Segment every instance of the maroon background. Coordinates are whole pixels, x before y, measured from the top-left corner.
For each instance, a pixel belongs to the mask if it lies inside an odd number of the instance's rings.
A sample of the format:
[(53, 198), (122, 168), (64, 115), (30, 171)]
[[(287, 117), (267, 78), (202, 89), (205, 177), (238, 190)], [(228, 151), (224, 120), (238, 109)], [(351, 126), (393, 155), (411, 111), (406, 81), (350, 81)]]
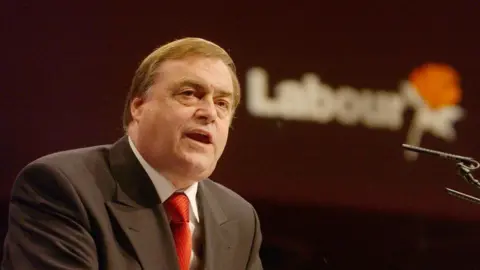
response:
[[(185, 36), (199, 36), (213, 41), (228, 49), (237, 65), (241, 82), (245, 84), (245, 71), (254, 66), (261, 66), (269, 72), (270, 85), (287, 78), (298, 79), (306, 72), (314, 72), (329, 86), (349, 85), (358, 88), (397, 90), (399, 81), (406, 79), (412, 69), (428, 61), (444, 62), (454, 67), (462, 78), (463, 99), (460, 104), (468, 113), (456, 126), (458, 140), (449, 144), (428, 134), (423, 137), (422, 146), (474, 157), (479, 155), (478, 130), (480, 107), (477, 61), (480, 55), (478, 33), (480, 3), (467, 0), (444, 2), (429, 0), (420, 2), (408, 1), (309, 1), (291, 3), (242, 1), (234, 2), (174, 2), (146, 1), (135, 3), (73, 3), (61, 1), (3, 1), (0, 5), (2, 17), (1, 105), (2, 111), (1, 163), (1, 198), (3, 210), (3, 234), (5, 230), (9, 191), (16, 174), (28, 162), (42, 155), (58, 150), (112, 142), (122, 135), (121, 118), (124, 99), (132, 76), (139, 62), (154, 48), (166, 42)], [(234, 189), (254, 203), (259, 211), (265, 237), (263, 253), (266, 269), (348, 269), (366, 267), (370, 269), (471, 269), (476, 267), (474, 248), (479, 239), (480, 207), (447, 195), (442, 189), (446, 186), (473, 193), (473, 189), (456, 176), (453, 163), (424, 156), (414, 162), (405, 161), (401, 147), (412, 115), (406, 113), (404, 126), (401, 131), (373, 130), (362, 127), (345, 127), (336, 123), (318, 124), (255, 118), (248, 114), (243, 100), (224, 156), (213, 178)]]

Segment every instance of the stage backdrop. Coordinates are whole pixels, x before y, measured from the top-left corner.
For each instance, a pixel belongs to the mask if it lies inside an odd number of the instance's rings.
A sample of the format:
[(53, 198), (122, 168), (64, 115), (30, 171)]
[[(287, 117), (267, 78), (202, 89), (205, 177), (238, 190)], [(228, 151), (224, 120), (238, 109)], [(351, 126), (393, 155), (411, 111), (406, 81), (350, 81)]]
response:
[(402, 142), (480, 158), (479, 129), (480, 103), (478, 65), (480, 43), (475, 33), (480, 21), (475, 14), (479, 4), (474, 1), (460, 0), (450, 7), (438, 1), (426, 1), (410, 4), (398, 1), (368, 3), (363, 1), (295, 3), (239, 1), (233, 2), (167, 4), (154, 1), (131, 4), (117, 2), (92, 4), (63, 2), (6, 1), (2, 10), (4, 24), (2, 68), (2, 174), (2, 199), (7, 200), (12, 182), (19, 170), (31, 160), (53, 151), (113, 142), (122, 135), (121, 120), (123, 104), (133, 73), (144, 56), (163, 43), (185, 36), (199, 36), (213, 41), (228, 49), (236, 62), (243, 89), (243, 98), (236, 117), (227, 149), (213, 178), (246, 196), (275, 202), (344, 207), (384, 212), (397, 212), (465, 219), (478, 219), (478, 206), (449, 196), (443, 189), (449, 187), (474, 194), (475, 190), (457, 176), (454, 162), (423, 156), (407, 155), (401, 148)]

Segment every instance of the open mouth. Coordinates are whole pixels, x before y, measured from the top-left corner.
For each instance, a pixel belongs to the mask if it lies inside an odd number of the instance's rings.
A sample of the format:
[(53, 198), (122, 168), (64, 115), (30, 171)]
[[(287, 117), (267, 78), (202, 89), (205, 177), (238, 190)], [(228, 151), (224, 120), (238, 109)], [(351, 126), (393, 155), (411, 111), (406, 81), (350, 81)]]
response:
[(199, 132), (189, 132), (185, 134), (186, 136), (187, 137), (198, 142), (205, 144), (211, 144), (212, 142), (211, 136), (207, 133)]

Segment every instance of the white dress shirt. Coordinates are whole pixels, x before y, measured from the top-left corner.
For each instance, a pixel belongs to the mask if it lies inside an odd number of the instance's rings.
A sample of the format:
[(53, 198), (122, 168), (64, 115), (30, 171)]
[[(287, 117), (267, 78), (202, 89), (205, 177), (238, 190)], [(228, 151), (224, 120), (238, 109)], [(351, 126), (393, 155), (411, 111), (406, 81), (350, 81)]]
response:
[(161, 202), (164, 203), (175, 191), (183, 191), (188, 197), (190, 204), (190, 214), (189, 225), (192, 236), (192, 254), (190, 264), (190, 269), (201, 269), (202, 265), (201, 259), (199, 257), (199, 249), (201, 238), (201, 232), (202, 232), (196, 196), (198, 188), (198, 183), (195, 183), (189, 187), (183, 190), (177, 190), (170, 181), (169, 181), (145, 161), (136, 148), (130, 137), (128, 137), (130, 146), (131, 146), (133, 152), (148, 175), (153, 183), (159, 196)]

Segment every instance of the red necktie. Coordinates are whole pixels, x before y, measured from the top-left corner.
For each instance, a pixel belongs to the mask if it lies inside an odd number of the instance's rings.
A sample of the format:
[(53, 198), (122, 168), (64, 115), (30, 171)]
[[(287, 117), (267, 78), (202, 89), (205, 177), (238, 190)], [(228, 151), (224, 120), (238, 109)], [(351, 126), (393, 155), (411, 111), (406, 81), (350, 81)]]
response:
[(171, 220), (170, 225), (174, 237), (177, 254), (178, 262), (181, 270), (188, 270), (190, 265), (190, 260), (192, 247), (191, 236), (191, 232), (189, 228), (189, 200), (187, 196), (183, 193), (174, 193), (165, 203), (165, 208)]

